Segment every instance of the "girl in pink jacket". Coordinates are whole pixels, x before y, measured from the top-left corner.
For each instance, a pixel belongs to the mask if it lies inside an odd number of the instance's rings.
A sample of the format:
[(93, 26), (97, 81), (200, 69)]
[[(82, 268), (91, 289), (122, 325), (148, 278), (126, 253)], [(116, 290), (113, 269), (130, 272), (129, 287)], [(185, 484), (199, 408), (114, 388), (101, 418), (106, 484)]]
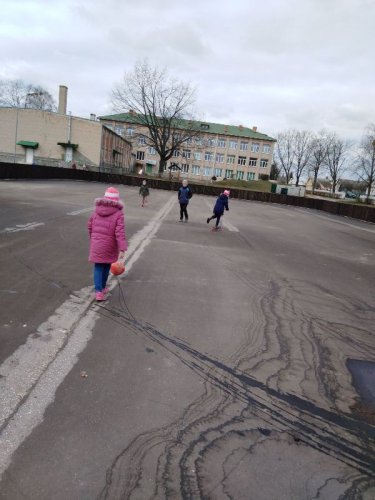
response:
[(94, 274), (95, 296), (97, 301), (104, 301), (109, 290), (106, 286), (111, 264), (124, 258), (127, 247), (125, 232), (125, 226), (123, 208), (123, 204), (119, 198), (119, 191), (111, 186), (106, 191), (104, 197), (95, 200), (95, 209), (88, 222), (88, 228), (90, 239), (90, 246), (89, 261), (94, 263)]

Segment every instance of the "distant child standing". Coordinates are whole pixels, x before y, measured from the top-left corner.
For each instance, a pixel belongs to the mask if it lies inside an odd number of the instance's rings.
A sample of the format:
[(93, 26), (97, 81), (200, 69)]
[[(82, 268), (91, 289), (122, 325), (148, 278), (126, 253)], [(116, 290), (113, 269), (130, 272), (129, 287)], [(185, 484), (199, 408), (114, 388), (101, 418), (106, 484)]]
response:
[(95, 296), (97, 301), (104, 301), (109, 290), (106, 286), (111, 264), (124, 258), (127, 247), (125, 232), (124, 212), (123, 211), (124, 206), (119, 197), (119, 191), (111, 186), (105, 192), (104, 197), (95, 200), (95, 209), (88, 222), (88, 228), (90, 239), (90, 246), (89, 261), (94, 263), (94, 274)]
[(229, 210), (228, 201), (228, 199), (230, 195), (230, 191), (228, 190), (224, 190), (224, 192), (220, 194), (216, 201), (213, 211), (214, 215), (208, 218), (207, 219), (207, 224), (212, 220), (216, 218), (216, 224), (215, 228), (218, 229), (219, 223), (222, 216), (224, 212), (224, 208), (227, 212)]
[(145, 180), (143, 180), (139, 190), (139, 194), (142, 198), (141, 206), (144, 207), (145, 204), (147, 204), (147, 199), (149, 195), (149, 189), (147, 185), (147, 181)]
[(183, 217), (185, 217), (185, 222), (188, 222), (188, 217), (187, 206), (193, 194), (191, 189), (188, 185), (188, 182), (185, 178), (182, 182), (182, 186), (179, 188), (178, 193), (178, 199), (180, 206), (180, 222), (184, 221), (183, 220)]

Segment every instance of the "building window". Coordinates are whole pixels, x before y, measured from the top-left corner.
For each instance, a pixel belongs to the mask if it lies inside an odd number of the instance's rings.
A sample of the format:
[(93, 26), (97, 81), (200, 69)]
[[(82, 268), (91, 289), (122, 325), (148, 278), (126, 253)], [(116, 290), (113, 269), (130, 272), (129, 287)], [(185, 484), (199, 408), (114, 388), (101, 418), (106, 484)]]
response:
[(237, 149), (237, 141), (231, 140), (229, 142), (229, 148), (232, 149)]
[(199, 152), (194, 152), (194, 159), (198, 161), (202, 160), (201, 159), (201, 153)]
[(154, 147), (150, 146), (148, 149), (148, 153), (151, 155), (155, 155), (156, 153), (156, 149)]
[(124, 131), (124, 128), (120, 126), (115, 126), (115, 130), (114, 130), (117, 134), (122, 136)]
[(136, 155), (136, 159), (139, 160), (144, 160), (145, 156), (145, 152), (143, 151), (137, 151)]
[(187, 142), (185, 143), (189, 145), (192, 144), (192, 138), (190, 137), (188, 138), (187, 138), (185, 142)]
[(243, 150), (248, 150), (248, 142), (246, 141), (241, 141), (240, 144), (240, 150), (245, 151)]
[(226, 146), (226, 142), (225, 140), (220, 138), (219, 140), (218, 138), (218, 144), (217, 144), (219, 148), (225, 148)]
[(201, 146), (202, 144), (202, 139), (201, 137), (197, 137), (196, 136), (195, 141), (196, 146)]
[(263, 147), (263, 153), (268, 154), (269, 154), (271, 150), (271, 146), (268, 144), (264, 144)]
[(235, 156), (233, 155), (228, 155), (227, 158), (227, 164), (234, 164), (235, 162)]
[(231, 179), (233, 176), (233, 170), (226, 169), (225, 172), (225, 176), (227, 179)]
[(133, 136), (135, 131), (135, 129), (131, 127), (128, 127), (127, 130), (127, 136)]
[(242, 156), (239, 156), (238, 159), (238, 165), (246, 165), (246, 157)]
[(212, 170), (214, 170), (210, 167), (206, 167), (205, 166), (203, 175), (206, 176), (212, 176)]
[(255, 158), (250, 158), (249, 161), (249, 166), (254, 167), (258, 166), (257, 165), (257, 159)]
[(209, 147), (215, 147), (216, 143), (216, 140), (211, 138), (208, 138), (208, 139), (207, 143)]
[(217, 153), (216, 156), (216, 162), (219, 163), (224, 163), (224, 154), (220, 153)]
[(213, 153), (211, 152), (205, 152), (205, 161), (213, 161)]
[(268, 160), (265, 159), (261, 159), (260, 162), (260, 167), (263, 168), (267, 168), (268, 164)]
[(139, 146), (143, 146), (146, 145), (146, 140), (145, 136), (139, 136), (138, 140), (138, 144)]
[(247, 181), (250, 181), (255, 179), (255, 173), (253, 172), (248, 172), (247, 175)]
[(180, 139), (180, 134), (176, 133), (174, 134), (173, 135), (173, 139), (175, 143), (179, 141)]
[(236, 176), (237, 180), (243, 180), (244, 176), (244, 171), (237, 171)]
[(186, 173), (190, 172), (189, 171), (189, 164), (182, 164), (181, 167), (181, 172)]
[(182, 155), (183, 159), (184, 158), (190, 159), (191, 157), (191, 151), (189, 150), (183, 150)]
[(200, 166), (196, 165), (193, 165), (192, 168), (192, 174), (195, 175), (200, 175)]
[(220, 168), (215, 168), (214, 171), (214, 175), (217, 177), (221, 177), (222, 175), (222, 169)]
[(179, 152), (178, 150), (174, 150), (173, 155), (173, 157), (178, 157), (180, 153)]
[(252, 143), (251, 151), (256, 153), (259, 152), (260, 148), (260, 144), (258, 143)]
[(201, 123), (201, 129), (206, 130), (210, 129), (209, 128), (209, 124)]

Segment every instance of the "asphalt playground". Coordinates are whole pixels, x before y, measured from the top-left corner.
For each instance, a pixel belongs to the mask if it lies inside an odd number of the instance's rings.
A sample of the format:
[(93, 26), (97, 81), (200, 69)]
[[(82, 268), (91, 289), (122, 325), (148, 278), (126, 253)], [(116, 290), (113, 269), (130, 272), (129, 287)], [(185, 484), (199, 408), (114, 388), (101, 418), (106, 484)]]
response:
[(95, 198), (103, 194), (107, 185), (85, 181), (0, 181), (0, 500), (234, 499), (281, 500), (357, 498), (367, 500), (375, 498), (375, 225), (301, 208), (231, 199), (220, 232), (212, 232), (206, 222), (216, 199), (195, 194), (188, 207), (189, 223), (180, 223), (176, 192), (152, 190), (147, 207), (141, 208), (137, 187), (121, 186), (129, 248), (126, 257), (126, 274), (111, 280), (109, 301), (97, 303), (93, 300), (92, 269), (88, 259), (87, 221)]

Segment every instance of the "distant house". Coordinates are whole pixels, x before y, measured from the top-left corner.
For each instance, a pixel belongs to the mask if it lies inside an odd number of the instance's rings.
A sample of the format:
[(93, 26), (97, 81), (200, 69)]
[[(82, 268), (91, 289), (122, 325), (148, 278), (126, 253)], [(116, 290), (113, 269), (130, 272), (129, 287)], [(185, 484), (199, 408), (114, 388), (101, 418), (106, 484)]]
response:
[[(332, 191), (332, 181), (328, 179), (320, 179), (318, 178), (316, 183), (315, 190), (329, 193), (330, 192)], [(313, 185), (314, 179), (311, 177), (309, 177), (306, 182), (306, 190), (308, 191), (312, 191), (313, 189)]]

